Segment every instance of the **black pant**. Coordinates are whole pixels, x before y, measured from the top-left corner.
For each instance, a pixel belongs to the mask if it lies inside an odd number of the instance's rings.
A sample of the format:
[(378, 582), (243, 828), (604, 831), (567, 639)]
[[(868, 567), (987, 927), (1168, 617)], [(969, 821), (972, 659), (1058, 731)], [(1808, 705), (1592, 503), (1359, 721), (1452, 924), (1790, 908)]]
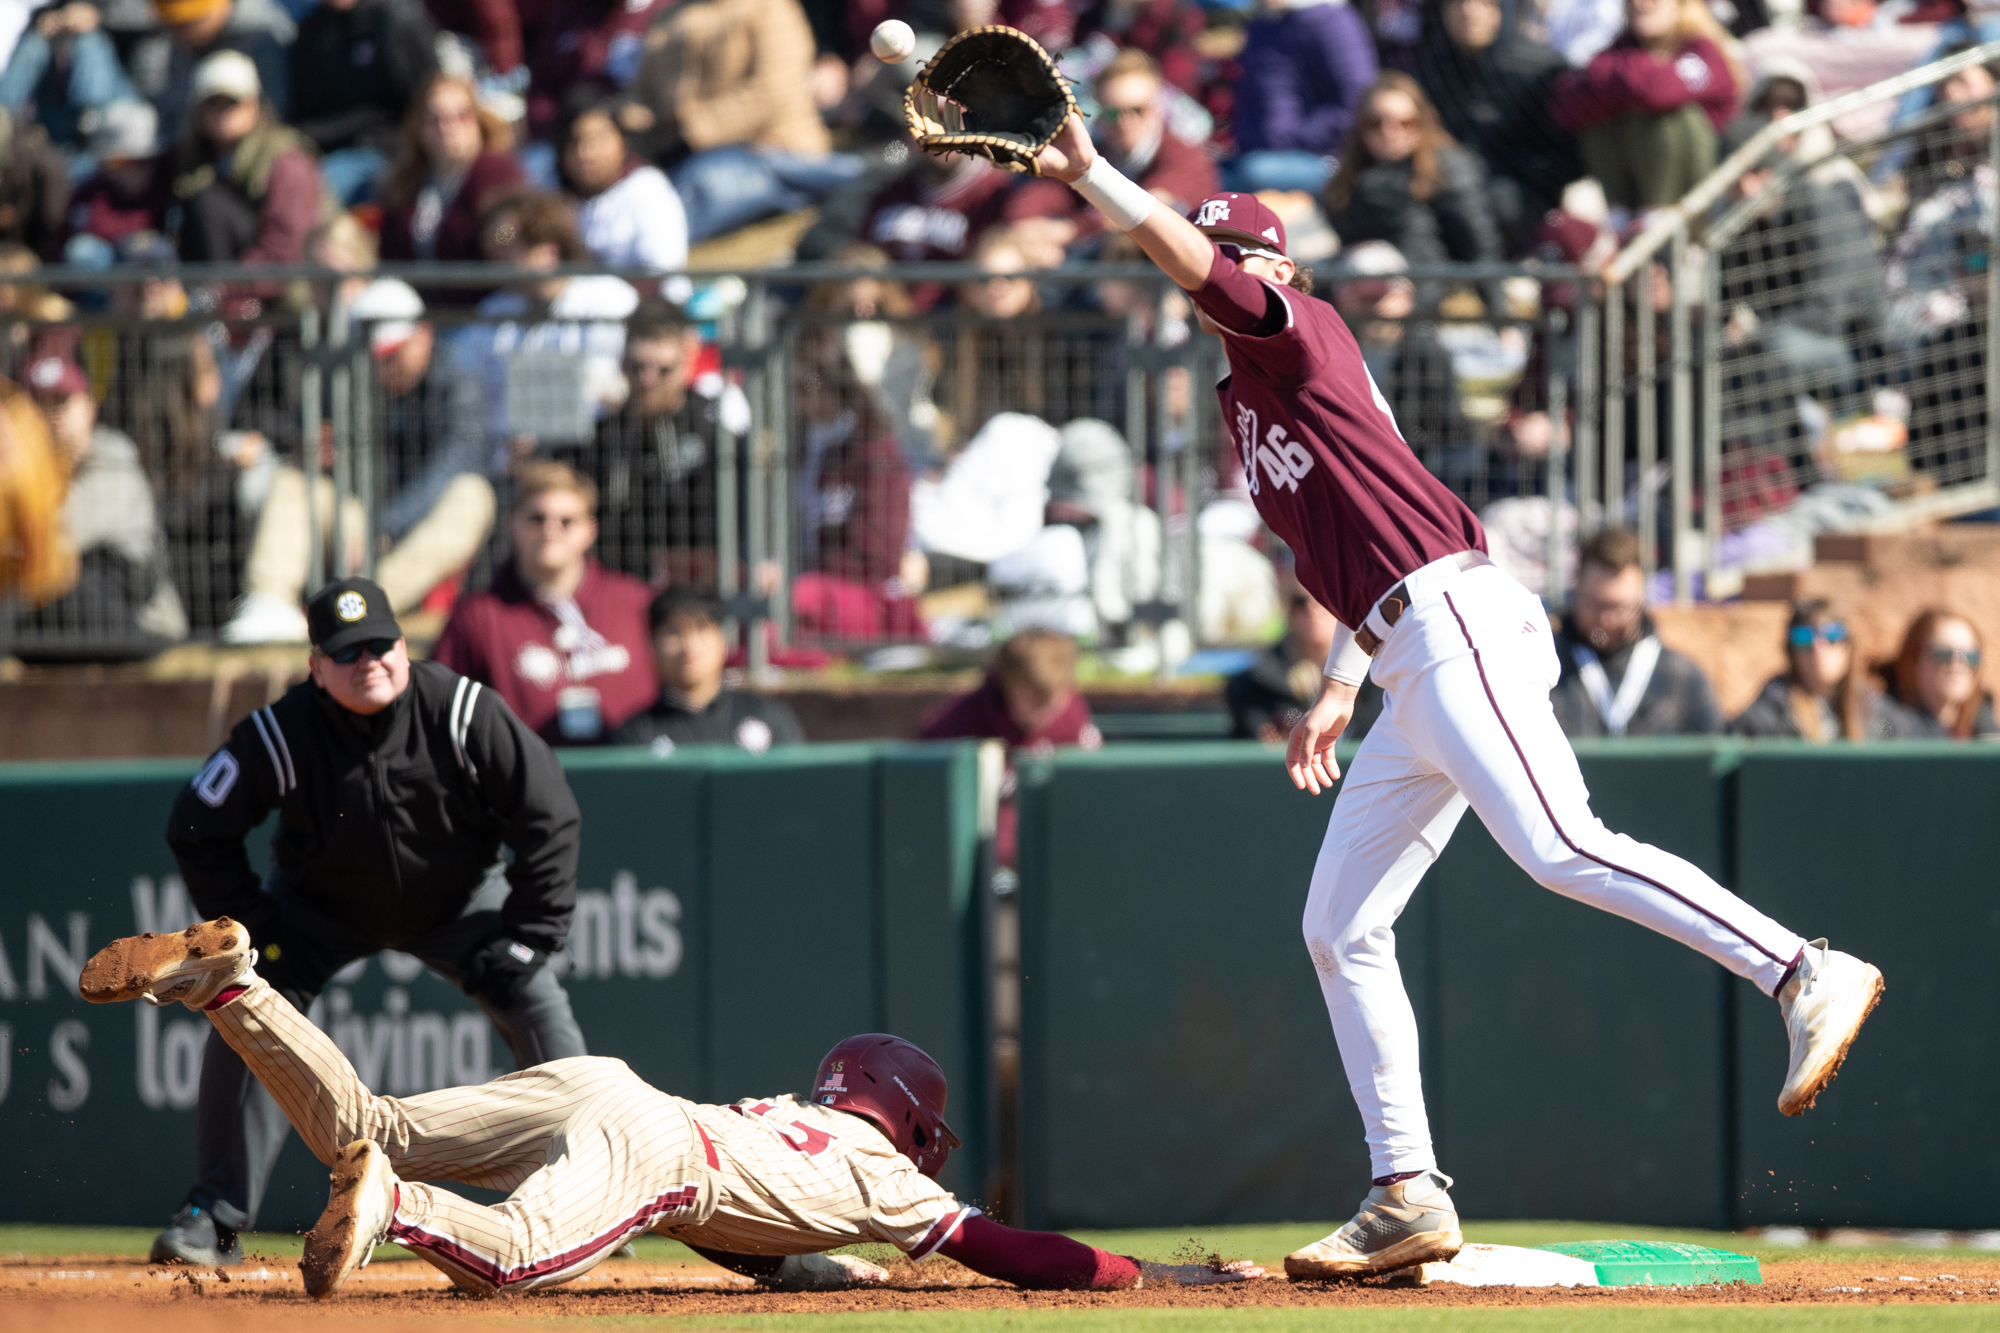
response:
[[(250, 1229), (290, 1126), (277, 1104), (218, 1033), (211, 1031), (203, 1056), (197, 1103), (196, 1183), (186, 1198), (232, 1230)], [(375, 955), (382, 947), (292, 899), (279, 884), (265, 885), (279, 908), (279, 924), (252, 943), (263, 952), (256, 971), (301, 1012), (306, 1012), (333, 974), (356, 959)], [(588, 1053), (562, 982), (545, 967), (536, 970), (519, 1000), (506, 1010), (482, 999), (479, 1004), (521, 1067)], [(457, 919), (402, 947), (456, 985), (460, 982), (459, 962), (474, 947), (500, 931), (499, 910), (510, 888), (497, 865)]]
[(183, 261), (193, 263), (233, 261), (254, 244), (261, 230), (261, 211), (230, 184), (217, 182), (204, 187), (185, 201), (178, 239), (178, 253)]

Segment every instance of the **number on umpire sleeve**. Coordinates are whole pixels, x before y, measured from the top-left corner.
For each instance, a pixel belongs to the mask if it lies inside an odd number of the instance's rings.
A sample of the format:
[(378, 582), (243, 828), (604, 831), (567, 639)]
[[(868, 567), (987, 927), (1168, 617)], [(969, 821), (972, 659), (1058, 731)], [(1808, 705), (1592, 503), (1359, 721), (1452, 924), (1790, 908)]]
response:
[(233, 754), (226, 749), (217, 752), (195, 779), (193, 785), (195, 793), (204, 803), (218, 809), (229, 795), (240, 773), (240, 765)]

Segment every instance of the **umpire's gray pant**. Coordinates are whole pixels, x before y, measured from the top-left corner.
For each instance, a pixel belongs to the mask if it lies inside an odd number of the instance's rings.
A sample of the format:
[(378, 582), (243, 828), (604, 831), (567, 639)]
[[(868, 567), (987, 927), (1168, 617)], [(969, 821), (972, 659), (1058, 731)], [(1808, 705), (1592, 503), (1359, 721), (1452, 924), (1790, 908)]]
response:
[[(252, 1228), (276, 1159), (291, 1131), (287, 1118), (233, 1050), (212, 1030), (205, 1047), (197, 1101), (196, 1181), (186, 1200), (209, 1211), (221, 1226), (240, 1231)], [(257, 968), (298, 1010), (305, 1011), (332, 975), (353, 960), (379, 952), (379, 947), (290, 902), (273, 875), (266, 885), (286, 915), (299, 918), (298, 928), (285, 931), (281, 957)], [(563, 984), (546, 966), (535, 971), (517, 1002), (505, 1010), (484, 999), (478, 1001), (519, 1068), (588, 1053)], [(455, 984), (460, 984), (459, 963), (472, 948), (500, 931), (500, 909), (510, 890), (502, 865), (495, 865), (458, 919), (428, 933), (403, 949)]]

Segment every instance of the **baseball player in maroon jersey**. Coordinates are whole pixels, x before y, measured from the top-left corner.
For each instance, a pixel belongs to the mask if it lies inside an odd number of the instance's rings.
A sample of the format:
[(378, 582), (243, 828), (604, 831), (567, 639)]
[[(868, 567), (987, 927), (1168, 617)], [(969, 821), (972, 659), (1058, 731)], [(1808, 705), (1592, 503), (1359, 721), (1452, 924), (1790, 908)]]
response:
[[(333, 1168), (330, 1203), (307, 1238), (301, 1269), (309, 1295), (328, 1297), (386, 1240), (405, 1245), (470, 1293), (513, 1294), (571, 1280), (649, 1229), (679, 1240), (715, 1262), (785, 1290), (827, 1289), (882, 1281), (888, 1274), (857, 1258), (822, 1252), (868, 1240), (893, 1244), (915, 1259), (940, 1253), (983, 1274), (1030, 1288), (1112, 1290), (1148, 1283), (1205, 1284), (1262, 1276), (1254, 1266), (1161, 1265), (1115, 1255), (1051, 1233), (1020, 1232), (994, 1223), (934, 1180), (959, 1142), (944, 1118), (944, 1073), (919, 1048), (892, 1035), (870, 1034), (841, 1041), (822, 1059), (808, 1099), (782, 1095), (718, 1106), (689, 1102), (652, 1088), (617, 1059), (576, 1056), (535, 1065), (478, 1086), (443, 1089), (403, 1099), (372, 1095), (337, 1046), (256, 973), (248, 929), (225, 916), (175, 934), (149, 934), (113, 941), (84, 966), (79, 990), (91, 1002), (179, 1002), (202, 1013), (271, 1093), (315, 1155)], [(509, 1192), (507, 1201), (490, 1208), (424, 1182), (454, 1180)]]
[(1370, 1145), (1374, 1189), (1353, 1221), (1285, 1261), (1293, 1278), (1374, 1272), (1453, 1255), (1462, 1244), (1456, 1211), (1434, 1156), (1419, 1079), (1417, 1029), (1394, 955), (1393, 924), (1469, 805), (1512, 859), (1545, 887), (1633, 920), (1695, 948), (1778, 999), (1791, 1051), (1778, 1109), (1800, 1115), (1833, 1076), (1884, 985), (1879, 970), (1818, 940), (1808, 942), (1745, 903), (1688, 862), (1609, 830), (1593, 815), (1579, 767), (1548, 702), (1560, 671), (1542, 603), (1487, 559), (1483, 529), (1468, 508), (1416, 461), (1341, 318), (1307, 294), (1278, 217), (1250, 195), (1215, 194), (1184, 219), (1109, 167), (1074, 113), (1037, 165), (1069, 183), (1191, 295), (1204, 330), (1223, 338), (1230, 372), (1218, 385), (1224, 423), (1262, 518), (1293, 550), (1301, 584), (1339, 620), (1319, 699), (1291, 730), (1285, 763), (1296, 786), (1318, 795), (1340, 777), (1333, 750), (1367, 673), (1385, 690), (1385, 709), (1352, 761), (1313, 874), (1303, 928)]

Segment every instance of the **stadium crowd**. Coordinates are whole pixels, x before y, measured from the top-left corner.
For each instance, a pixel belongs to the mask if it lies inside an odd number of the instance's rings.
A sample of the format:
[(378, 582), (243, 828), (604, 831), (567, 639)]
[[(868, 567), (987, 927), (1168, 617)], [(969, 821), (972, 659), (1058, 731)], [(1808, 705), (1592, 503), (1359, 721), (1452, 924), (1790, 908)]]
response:
[[(1161, 421), (1121, 434), (1127, 324), (1167, 347), (1190, 338), (1186, 305), (1113, 280), (1058, 288), (1020, 274), (1138, 254), (1061, 184), (915, 151), (900, 123), (902, 88), (950, 33), (996, 21), (1027, 30), (1061, 60), (1107, 157), (1180, 209), (1221, 188), (1260, 192), (1287, 222), (1296, 258), (1340, 265), (1330, 289), (1423, 461), (1483, 507), (1499, 547), (1514, 548), (1552, 436), (1532, 318), (1572, 292), (1409, 279), (1411, 264), (1542, 259), (1591, 267), (1770, 121), (1988, 35), (1988, 11), (1960, 0), (1006, 0), (6, 0), (0, 9), (0, 249), (0, 388), (16, 454), (44, 453), (9, 481), (44, 502), (13, 506), (17, 651), (139, 657), (192, 634), (236, 643), (301, 642), (315, 531), (330, 564), (351, 567), (372, 518), (377, 578), (398, 611), (450, 612), (438, 656), (489, 680), (551, 741), (793, 736), (797, 723), (729, 698), (697, 668), (721, 622), (717, 510), (724, 446), (749, 430), (752, 407), (712, 336), (741, 287), (673, 277), (704, 244), (727, 263), (969, 261), (985, 276), (959, 284), (870, 279), (800, 286), (790, 382), (793, 567), (749, 570), (753, 592), (783, 591), (800, 642), (981, 644), (999, 627), (1035, 626), (1114, 647), (1148, 638), (1147, 607), (1176, 592), (1167, 510), (1194, 528), (1202, 579), (1197, 638), (1233, 641), (1284, 619), (1285, 637), (1241, 686), (1245, 735), (1269, 732), (1319, 631), (1249, 506), (1235, 451), (1188, 438), (1200, 418), (1185, 371), (1160, 374)], [(1905, 298), (1990, 206), (1948, 166), (1984, 151), (1995, 80), (1975, 66), (1936, 91), (1968, 109), (1910, 158), (1901, 227), (1883, 235), (1885, 181), (1820, 169), (1799, 177), (1760, 221), (1777, 254), (1809, 219), (1823, 255), (1724, 271), (1724, 292), (1766, 310), (1720, 349), (1840, 415), (1882, 399), (1852, 350), (1863, 343), (1946, 349), (1969, 331), (1968, 312)], [(1558, 698), (1578, 734), (1716, 730), (1725, 724), (1699, 672), (1652, 638), (1631, 540), (1585, 549)], [(1991, 729), (1939, 682), (1979, 654), (1949, 615), (1914, 627), (1884, 693), (1838, 656), (1837, 615), (1802, 607), (1786, 647), (1793, 665), (1733, 727), (1821, 737)], [(299, 336), (269, 316), (313, 304), (358, 333), (374, 363), (377, 507), (327, 477), (332, 436), (301, 437)], [(335, 288), (184, 277), (184, 264), (300, 262), (349, 275)], [(512, 265), (516, 278), (495, 289), (370, 277), (382, 262)], [(1725, 464), (1742, 504), (1775, 508), (1790, 495), (1743, 485), (1772, 451), (1747, 433)], [(916, 27), (917, 55), (892, 67), (867, 54), (868, 33), (890, 16)], [(1147, 506), (1189, 443), (1215, 458), (1192, 492)], [(101, 271), (117, 283), (37, 285), (51, 263)], [(909, 319), (937, 311), (962, 315), (950, 346)], [(1826, 156), (1823, 129), (1779, 141), (1778, 155)], [(1049, 314), (1095, 316), (1099, 333), (1053, 334)], [(985, 713), (1034, 734), (990, 682)], [(1474, 361), (1513, 387), (1472, 391)], [(61, 648), (63, 626), (89, 625), (88, 648)], [(1647, 686), (1620, 688), (1635, 653)], [(568, 276), (581, 263), (626, 275)]]

